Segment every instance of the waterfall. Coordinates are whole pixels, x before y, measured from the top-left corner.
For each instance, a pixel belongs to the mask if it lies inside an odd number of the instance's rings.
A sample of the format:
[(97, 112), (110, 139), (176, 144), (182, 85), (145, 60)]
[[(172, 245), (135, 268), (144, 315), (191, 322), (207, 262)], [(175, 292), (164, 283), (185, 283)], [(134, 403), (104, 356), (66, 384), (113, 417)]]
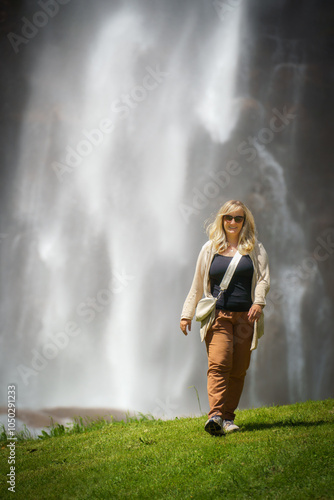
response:
[[(17, 384), (20, 407), (35, 408), (62, 406), (107, 406), (168, 417), (199, 412), (194, 386), (199, 392), (202, 409), (206, 406), (206, 355), (194, 321), (191, 336), (185, 339), (179, 329), (180, 311), (191, 282), (197, 255), (205, 239), (202, 223), (228, 199), (241, 198), (252, 209), (272, 267), (274, 293), (267, 306), (266, 333), (252, 362), (244, 405), (294, 401), (322, 395), (321, 381), (326, 381), (326, 349), (318, 346), (313, 366), (319, 376), (312, 386), (307, 368), (311, 328), (327, 329), (330, 302), (318, 267), (301, 275), (298, 268), (307, 260), (308, 231), (294, 218), (287, 181), (288, 171), (272, 144), (285, 134), (297, 134), (297, 120), (277, 133), (277, 123), (283, 124), (284, 106), (267, 110), (262, 102), (250, 96), (245, 87), (250, 64), (244, 36), (248, 31), (246, 6), (241, 2), (230, 2), (225, 15), (216, 2), (206, 4), (185, 2), (180, 6), (158, 2), (154, 10), (145, 0), (96, 8), (86, 6), (94, 15), (74, 24), (79, 7), (69, 4), (66, 16), (56, 19), (63, 35), (55, 40), (49, 27), (38, 35), (44, 43), (29, 42), (36, 63), (29, 69), (30, 87), (17, 148), (18, 159), (1, 242), (1, 367), (2, 379)], [(312, 302), (320, 289), (324, 297), (322, 308), (308, 325), (303, 316), (306, 303)], [(257, 142), (250, 146), (247, 137), (255, 131), (259, 133)], [(272, 390), (262, 385), (263, 376), (272, 380)], [(276, 126), (274, 133), (267, 127), (268, 115)]]

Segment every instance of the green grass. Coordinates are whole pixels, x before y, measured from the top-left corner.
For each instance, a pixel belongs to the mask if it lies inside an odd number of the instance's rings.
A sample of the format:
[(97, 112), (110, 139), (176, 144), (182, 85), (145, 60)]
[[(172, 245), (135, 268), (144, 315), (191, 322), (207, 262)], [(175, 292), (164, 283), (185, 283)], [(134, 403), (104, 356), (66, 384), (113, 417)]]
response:
[[(200, 500), (219, 499), (334, 499), (334, 399), (323, 401), (310, 401), (287, 406), (276, 406), (250, 410), (239, 411), (236, 419), (241, 428), (241, 432), (221, 437), (213, 437), (204, 432), (206, 417), (177, 419), (170, 421), (152, 420), (143, 418), (138, 421), (103, 423), (86, 427), (77, 425), (77, 429), (63, 429), (41, 439), (24, 439), (17, 442), (16, 451), (16, 489), (15, 498), (27, 500), (66, 499), (196, 499)], [(4, 440), (0, 455), (1, 479), (0, 498), (10, 498), (11, 493), (7, 491), (5, 475), (9, 472), (8, 449)]]

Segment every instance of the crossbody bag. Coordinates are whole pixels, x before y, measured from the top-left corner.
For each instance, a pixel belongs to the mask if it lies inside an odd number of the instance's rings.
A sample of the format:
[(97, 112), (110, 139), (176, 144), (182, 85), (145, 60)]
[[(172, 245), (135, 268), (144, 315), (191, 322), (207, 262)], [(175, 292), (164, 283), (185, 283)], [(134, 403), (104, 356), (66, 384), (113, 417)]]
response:
[(217, 297), (205, 297), (200, 300), (196, 308), (195, 319), (201, 323), (200, 333), (202, 343), (205, 338), (207, 332), (213, 323), (215, 318), (215, 313), (216, 303), (219, 299), (224, 291), (228, 288), (229, 284), (242, 255), (237, 251), (233, 257), (228, 267), (220, 284), (220, 291)]

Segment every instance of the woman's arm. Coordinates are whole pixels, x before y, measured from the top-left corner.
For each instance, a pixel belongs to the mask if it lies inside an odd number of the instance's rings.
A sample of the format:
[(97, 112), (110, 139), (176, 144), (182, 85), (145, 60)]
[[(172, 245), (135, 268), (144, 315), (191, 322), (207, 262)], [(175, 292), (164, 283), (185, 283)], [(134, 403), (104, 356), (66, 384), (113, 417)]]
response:
[[(202, 248), (199, 254), (197, 261), (194, 275), (191, 287), (184, 303), (181, 315), (181, 320), (190, 320), (190, 324), (195, 313), (196, 307), (199, 301), (203, 297), (204, 281), (206, 259), (208, 254), (208, 244), (205, 244)], [(181, 327), (182, 331), (185, 330)]]
[(266, 299), (265, 298), (270, 288), (270, 276), (268, 256), (262, 244), (258, 242), (258, 247), (256, 252), (256, 256), (258, 272), (258, 277), (257, 282), (255, 286), (254, 293), (254, 304), (264, 307), (266, 303)]

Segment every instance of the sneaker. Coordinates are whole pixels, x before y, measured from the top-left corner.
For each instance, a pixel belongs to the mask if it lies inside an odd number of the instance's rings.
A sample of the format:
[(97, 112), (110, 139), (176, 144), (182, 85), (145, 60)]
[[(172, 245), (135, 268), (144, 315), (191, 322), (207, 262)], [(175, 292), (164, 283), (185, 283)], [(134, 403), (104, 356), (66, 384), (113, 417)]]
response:
[(212, 435), (224, 435), (225, 433), (223, 427), (223, 421), (221, 417), (219, 416), (214, 416), (207, 420), (207, 421), (205, 425), (205, 431)]
[(224, 420), (223, 423), (223, 428), (225, 432), (229, 433), (239, 431), (240, 429), (234, 422), (233, 420)]

